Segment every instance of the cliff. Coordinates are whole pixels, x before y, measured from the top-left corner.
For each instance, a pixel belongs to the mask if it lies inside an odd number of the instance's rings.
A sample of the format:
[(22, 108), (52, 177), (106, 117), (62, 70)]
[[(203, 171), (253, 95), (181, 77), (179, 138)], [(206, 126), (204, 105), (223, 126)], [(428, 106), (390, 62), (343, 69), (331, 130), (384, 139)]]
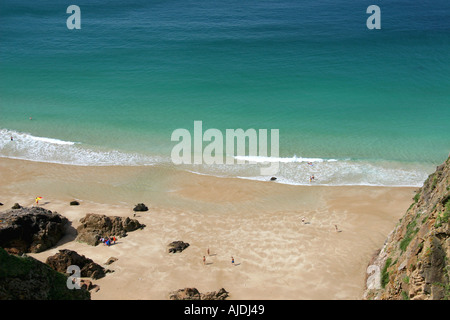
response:
[(49, 266), (31, 257), (25, 256), (20, 257), (15, 255), (8, 254), (4, 249), (0, 247), (0, 300), (90, 300), (90, 292), (84, 289), (67, 289), (67, 276), (50, 268)]
[(435, 172), (428, 177), (424, 184), (417, 192), (410, 207), (386, 240), (383, 247), (374, 256), (367, 269), (366, 289), (364, 293), (364, 299), (398, 300), (450, 300), (450, 294), (450, 236), (449, 218), (450, 214), (450, 156), (442, 165), (438, 166)]

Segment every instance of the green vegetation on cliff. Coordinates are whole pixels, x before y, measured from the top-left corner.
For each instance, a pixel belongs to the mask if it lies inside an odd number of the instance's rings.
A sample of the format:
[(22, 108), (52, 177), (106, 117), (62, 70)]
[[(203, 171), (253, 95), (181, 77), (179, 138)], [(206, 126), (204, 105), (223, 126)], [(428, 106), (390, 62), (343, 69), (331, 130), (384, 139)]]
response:
[(450, 218), (450, 156), (443, 164), (437, 167), (435, 172), (429, 176), (413, 198), (413, 203), (386, 240), (384, 246), (371, 261), (371, 270), (379, 270), (379, 285), (368, 281), (364, 299), (391, 299), (414, 300), (421, 299), (446, 300), (450, 299)]
[(67, 276), (52, 269), (47, 265), (31, 257), (10, 255), (4, 249), (0, 247), (0, 300), (16, 300), (20, 299), (27, 300), (90, 300), (90, 293), (84, 289), (75, 289), (71, 290), (67, 288)]

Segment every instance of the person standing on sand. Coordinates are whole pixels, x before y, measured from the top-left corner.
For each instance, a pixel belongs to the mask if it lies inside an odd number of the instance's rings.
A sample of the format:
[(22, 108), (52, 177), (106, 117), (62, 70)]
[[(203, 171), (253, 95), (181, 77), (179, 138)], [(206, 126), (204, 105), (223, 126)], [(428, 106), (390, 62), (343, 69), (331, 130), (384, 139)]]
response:
[(207, 255), (209, 256), (210, 255), (210, 251), (208, 247), (207, 249)]
[(234, 265), (234, 257), (232, 255), (231, 260), (232, 265)]
[(205, 266), (206, 263), (206, 259), (204, 255), (203, 257), (203, 263)]

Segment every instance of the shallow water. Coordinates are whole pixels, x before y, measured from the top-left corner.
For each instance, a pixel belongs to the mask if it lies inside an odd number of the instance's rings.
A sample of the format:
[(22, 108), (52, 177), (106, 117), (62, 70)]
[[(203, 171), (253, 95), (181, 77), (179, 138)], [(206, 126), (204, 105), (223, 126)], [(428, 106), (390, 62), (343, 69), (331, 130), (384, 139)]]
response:
[[(381, 4), (382, 30), (368, 30), (366, 26), (368, 2), (328, 1), (207, 1), (127, 1), (77, 1), (82, 17), (81, 30), (68, 30), (66, 24), (68, 3), (56, 4), (50, 1), (7, 1), (0, 3), (1, 34), (0, 40), (0, 156), (14, 158), (80, 165), (171, 165), (171, 149), (177, 144), (171, 140), (172, 132), (181, 127), (193, 133), (194, 121), (202, 120), (204, 131), (212, 127), (224, 133), (226, 129), (279, 129), (280, 169), (277, 173), (278, 182), (309, 185), (309, 176), (315, 175), (317, 185), (362, 185), (419, 186), (450, 151), (450, 64), (450, 3), (442, 0), (420, 3), (401, 1)], [(262, 156), (257, 165), (184, 165), (179, 168), (203, 174), (261, 179)], [(306, 159), (317, 159), (311, 167)]]

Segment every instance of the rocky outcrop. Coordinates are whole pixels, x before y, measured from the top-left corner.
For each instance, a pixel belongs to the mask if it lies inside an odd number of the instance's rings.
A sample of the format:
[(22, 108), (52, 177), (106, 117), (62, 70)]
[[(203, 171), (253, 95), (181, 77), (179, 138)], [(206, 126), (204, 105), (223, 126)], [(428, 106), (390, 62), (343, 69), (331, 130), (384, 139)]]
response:
[(201, 294), (201, 300), (224, 300), (229, 297), (229, 292), (228, 292), (223, 288), (222, 288), (218, 291), (210, 292), (203, 294)]
[(81, 272), (80, 273), (80, 277), (89, 277), (93, 279), (99, 279), (104, 277), (106, 273), (106, 270), (92, 260), (71, 250), (63, 249), (65, 250), (59, 250), (59, 253), (56, 254), (47, 258), (46, 263), (48, 265), (53, 269), (57, 271), (62, 273), (66, 273), (67, 269), (70, 265), (75, 265), (79, 267)]
[(89, 292), (85, 289), (69, 289), (67, 286), (67, 276), (52, 269), (47, 265), (31, 257), (23, 256), (21, 257), (13, 255), (9, 255), (4, 249), (0, 248), (0, 300), (89, 300), (91, 296)]
[(170, 293), (169, 298), (171, 300), (224, 300), (228, 298), (229, 294), (223, 287), (218, 291), (210, 292), (203, 294), (199, 292), (196, 288), (184, 288)]
[(24, 208), (19, 208), (0, 213), (0, 219), (2, 222), (0, 225), (0, 246), (11, 253), (38, 253), (56, 245), (59, 240), (65, 235), (67, 221), (69, 220), (58, 214), (46, 209), (38, 207)]
[(173, 242), (169, 244), (168, 252), (171, 253), (181, 252), (187, 248), (188, 246), (189, 248), (189, 243), (186, 243), (182, 241), (173, 241)]
[(431, 174), (416, 194), (410, 207), (386, 240), (384, 246), (373, 258), (367, 270), (368, 274), (364, 299), (383, 299), (446, 300), (450, 299), (450, 228), (449, 224), (450, 216), (450, 157), (445, 163), (437, 167), (435, 173)]
[(128, 232), (144, 228), (146, 225), (141, 224), (135, 219), (126, 218), (115, 216), (97, 215), (99, 214), (88, 213), (85, 217), (80, 220), (81, 224), (77, 229), (78, 234), (76, 240), (82, 242), (95, 246), (100, 243), (100, 238), (113, 236), (120, 237), (125, 237)]

